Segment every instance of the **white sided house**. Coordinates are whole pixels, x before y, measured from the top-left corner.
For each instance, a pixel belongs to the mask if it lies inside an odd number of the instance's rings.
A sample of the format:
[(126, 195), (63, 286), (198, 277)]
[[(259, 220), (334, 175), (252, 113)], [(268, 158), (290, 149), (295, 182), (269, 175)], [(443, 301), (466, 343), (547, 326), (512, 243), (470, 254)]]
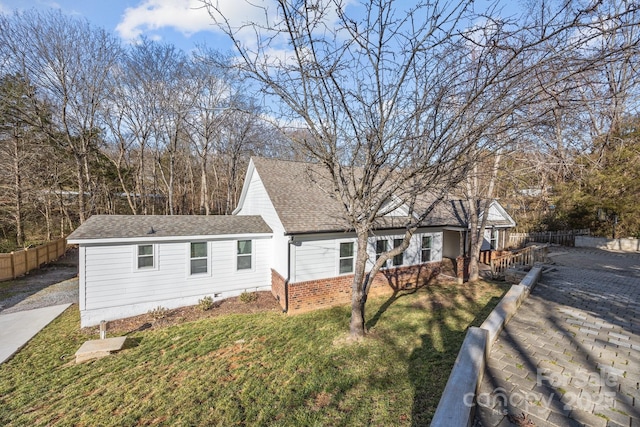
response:
[(156, 307), (173, 308), (197, 304), (199, 299), (209, 296), (216, 300), (238, 295), (245, 291), (267, 290), (271, 288), (271, 271), (270, 258), (272, 231), (260, 216), (146, 216), (94, 215), (69, 236), (68, 243), (79, 245), (79, 302), (82, 327), (95, 325), (104, 320), (112, 320), (146, 313)]
[[(111, 320), (145, 313), (159, 306), (170, 308), (195, 304), (205, 296), (222, 299), (251, 290), (270, 290), (286, 313), (297, 313), (350, 302), (356, 255), (356, 235), (344, 218), (341, 204), (325, 189), (332, 188), (321, 166), (308, 163), (261, 158), (251, 158), (238, 206), (232, 216), (93, 216), (69, 236), (68, 242), (80, 246), (80, 306), (82, 327), (94, 325), (103, 320)], [(443, 258), (456, 258), (466, 255), (468, 248), (468, 202), (453, 199), (438, 205), (413, 236), (404, 253), (391, 259), (375, 277), (369, 295), (387, 294), (399, 289), (424, 285), (439, 273)], [(397, 207), (381, 219), (370, 236), (367, 250), (370, 266), (379, 254), (401, 244), (409, 211), (402, 203), (393, 203)], [(490, 206), (485, 239), (486, 248), (503, 249), (505, 231), (516, 224), (495, 200)]]
[[(331, 184), (320, 166), (308, 163), (261, 158), (251, 158), (240, 199), (235, 215), (260, 215), (273, 231), (271, 258), (272, 292), (286, 312), (293, 313), (349, 302), (355, 262), (356, 236), (344, 218), (341, 205), (330, 193)], [(468, 205), (463, 201), (455, 200), (441, 203), (432, 213), (412, 237), (410, 244), (403, 254), (388, 261), (388, 265), (375, 278), (370, 294), (388, 293), (401, 288), (422, 285), (438, 274), (443, 257), (454, 258), (465, 255), (468, 250)], [(367, 251), (371, 266), (377, 255), (401, 244), (404, 234), (404, 220), (407, 216), (408, 208), (401, 206), (386, 215), (370, 237)], [(495, 200), (489, 212), (486, 246), (499, 249), (505, 230), (516, 225), (513, 220)]]

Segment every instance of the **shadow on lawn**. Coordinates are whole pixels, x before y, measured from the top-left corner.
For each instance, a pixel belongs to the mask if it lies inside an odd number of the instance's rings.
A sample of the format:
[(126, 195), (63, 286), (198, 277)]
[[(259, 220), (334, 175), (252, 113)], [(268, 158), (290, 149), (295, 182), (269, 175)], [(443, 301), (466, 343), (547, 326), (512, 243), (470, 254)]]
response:
[[(446, 284), (431, 282), (431, 276), (425, 280), (418, 282), (408, 289), (394, 288), (393, 294), (381, 305), (376, 313), (367, 323), (367, 329), (372, 329), (390, 307), (404, 297), (421, 292), (425, 296), (406, 308), (410, 310), (427, 310), (433, 314), (426, 327), (430, 333), (420, 335), (421, 345), (413, 350), (409, 358), (408, 375), (414, 389), (414, 396), (411, 415), (412, 426), (424, 426), (429, 424), (434, 413), (466, 333), (466, 327), (453, 328), (449, 325), (458, 325), (479, 326), (486, 318), (503, 296), (493, 297), (485, 304), (478, 303), (478, 298), (481, 294), (473, 284), (458, 285), (452, 282)], [(414, 336), (418, 334), (417, 327), (406, 322), (400, 330), (394, 331), (399, 335)], [(477, 313), (470, 323), (464, 312), (473, 312)], [(507, 287), (502, 288), (503, 295)], [(393, 345), (391, 336), (389, 344)]]
[(478, 326), (483, 322), (493, 308), (500, 301), (501, 297), (492, 297), (486, 304), (482, 305), (476, 302), (471, 284), (458, 294), (463, 296), (463, 302), (454, 301), (451, 306), (442, 307), (439, 303), (437, 298), (430, 298), (431, 306), (425, 308), (434, 312), (434, 316), (427, 326), (430, 333), (421, 335), (421, 347), (416, 347), (409, 358), (408, 371), (409, 378), (414, 388), (414, 397), (412, 409), (412, 426), (425, 426), (429, 424), (438, 404), (461, 345), (467, 332), (467, 328), (455, 329), (450, 327), (451, 324), (465, 324), (469, 322), (459, 313), (470, 310), (478, 313), (468, 326)]
[(419, 265), (409, 269), (400, 269), (382, 270), (382, 274), (386, 277), (388, 284), (393, 290), (392, 294), (380, 307), (374, 316), (366, 322), (366, 328), (371, 329), (376, 325), (382, 316), (388, 309), (392, 305), (399, 299), (405, 296), (413, 294), (419, 290), (428, 287), (430, 283), (438, 277), (439, 273), (439, 269), (433, 269), (424, 265)]

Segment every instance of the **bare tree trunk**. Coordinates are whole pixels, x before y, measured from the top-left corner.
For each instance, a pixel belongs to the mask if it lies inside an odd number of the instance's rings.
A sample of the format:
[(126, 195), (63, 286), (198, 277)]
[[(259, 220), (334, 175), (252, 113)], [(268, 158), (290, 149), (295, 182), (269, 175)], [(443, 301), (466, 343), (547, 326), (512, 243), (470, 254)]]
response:
[(175, 161), (174, 154), (171, 152), (169, 162), (169, 180), (167, 185), (168, 197), (168, 214), (173, 216), (175, 212), (174, 201), (174, 167)]
[(185, 205), (188, 205), (188, 213), (192, 215), (199, 211), (199, 204), (197, 200), (196, 193), (196, 182), (197, 180), (194, 171), (194, 166), (191, 160), (189, 151), (185, 150), (183, 157), (186, 164), (187, 169), (188, 173), (188, 186), (186, 182), (184, 186), (184, 191)]
[(234, 152), (232, 155), (231, 160), (229, 166), (229, 171), (227, 179), (226, 204), (224, 213), (229, 214), (233, 211), (235, 204), (235, 193), (237, 178), (237, 171), (238, 155)]
[(351, 336), (356, 338), (365, 336), (366, 332), (365, 315), (365, 308), (367, 296), (367, 291), (366, 286), (368, 281), (365, 272), (366, 264), (368, 257), (367, 253), (368, 233), (366, 230), (359, 230), (357, 234), (356, 257), (354, 275), (352, 286), (351, 306), (352, 308), (350, 324), (350, 332)]
[(65, 233), (65, 219), (71, 231), (73, 228), (71, 219), (64, 203), (64, 198), (63, 191), (61, 187), (59, 187), (59, 192), (58, 197), (60, 204), (59, 203), (60, 221), (60, 237), (64, 237)]
[[(151, 207), (151, 213), (152, 215), (156, 214), (156, 196), (157, 196), (159, 192), (158, 185), (158, 168), (161, 167), (157, 161), (153, 161), (155, 162), (152, 162), (153, 166), (152, 177), (153, 175), (153, 197)], [(161, 173), (162, 175), (162, 170)]]
[(144, 151), (145, 146), (141, 144), (140, 150), (138, 166), (138, 174), (137, 178), (138, 182), (138, 192), (140, 196), (141, 210), (143, 215), (147, 215), (147, 208), (148, 204), (146, 191), (145, 180), (145, 164), (144, 159), (145, 149)]
[(214, 210), (217, 215), (225, 212), (222, 208), (220, 200), (221, 199), (220, 195), (221, 179), (218, 172), (218, 167), (215, 157), (213, 160), (213, 165), (212, 169), (214, 176), (214, 185), (215, 187), (213, 191), (214, 197), (213, 196), (214, 204)]
[(466, 178), (467, 199), (469, 206), (469, 242), (470, 248), (469, 273), (469, 281), (477, 281), (479, 276), (478, 265), (478, 261), (474, 254), (480, 250), (481, 240), (480, 233), (478, 231), (479, 208), (477, 203), (478, 193), (478, 165), (477, 163), (473, 165), (472, 172)]
[(46, 238), (48, 242), (52, 239), (52, 235), (51, 212), (51, 198), (49, 193), (47, 193), (45, 197), (46, 198), (45, 203), (45, 212), (44, 212), (46, 227), (47, 232), (46, 233)]
[(207, 169), (207, 163), (206, 154), (202, 157), (200, 167), (201, 182), (200, 189), (200, 205), (199, 210), (201, 215), (210, 215), (209, 196), (208, 184)]
[(113, 162), (116, 168), (117, 173), (119, 182), (122, 189), (126, 197), (126, 199), (132, 214), (135, 215), (137, 214), (137, 204), (134, 198), (131, 197), (131, 190), (127, 188), (122, 172), (122, 163), (125, 153), (125, 149), (121, 144), (117, 160)]
[[(479, 187), (480, 183), (478, 179), (478, 166), (474, 165), (472, 177), (467, 179), (467, 193), (472, 196), (469, 199), (470, 221), (470, 236), (471, 242), (470, 249), (469, 272), (469, 282), (475, 282), (479, 280), (479, 257), (489, 214), (489, 209), (493, 199), (493, 195), (501, 158), (501, 154), (499, 151), (494, 157), (492, 168), (488, 180), (486, 194), (482, 197)], [(484, 213), (480, 222), (479, 218), (480, 213)]]
[(15, 211), (14, 215), (16, 224), (16, 243), (18, 247), (24, 246), (24, 230), (22, 206), (22, 173), (20, 161), (21, 153), (19, 139), (17, 135), (14, 135), (14, 165), (13, 163), (14, 171), (14, 187), (15, 207)]
[(76, 165), (76, 175), (78, 190), (77, 201), (78, 207), (79, 219), (81, 224), (85, 222), (86, 218), (85, 211), (85, 188), (84, 175), (83, 160), (81, 155), (76, 153), (75, 155)]

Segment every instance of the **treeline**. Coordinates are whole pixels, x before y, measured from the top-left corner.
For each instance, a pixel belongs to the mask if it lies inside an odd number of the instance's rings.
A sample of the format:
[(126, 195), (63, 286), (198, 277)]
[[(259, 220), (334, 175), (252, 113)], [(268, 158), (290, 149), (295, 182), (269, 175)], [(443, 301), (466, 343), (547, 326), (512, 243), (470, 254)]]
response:
[(604, 237), (640, 237), (640, 168), (640, 117), (633, 115), (625, 115), (618, 128), (592, 139), (583, 146), (568, 147), (560, 153), (554, 150), (542, 150), (521, 144), (508, 156), (501, 171), (499, 196), (502, 202), (518, 222), (518, 232), (577, 229), (590, 229), (592, 234)]
[(0, 16), (0, 237), (5, 249), (68, 233), (92, 214), (229, 214), (236, 205), (249, 157), (255, 154), (289, 157), (286, 138), (262, 116), (263, 112), (227, 59), (214, 50), (201, 47), (188, 54), (171, 45), (144, 40), (134, 46), (125, 46), (111, 34), (84, 21), (57, 13), (29, 11)]
[[(393, 74), (403, 66), (396, 51), (379, 70), (362, 58), (377, 58), (361, 44), (349, 45), (359, 54), (343, 55), (331, 46), (337, 38), (323, 41), (308, 33), (308, 43), (320, 43), (333, 61), (300, 56), (297, 66), (268, 57), (244, 64), (203, 45), (188, 54), (170, 45), (147, 40), (126, 47), (115, 36), (82, 20), (56, 13), (26, 11), (0, 17), (0, 251), (68, 233), (92, 214), (229, 214), (235, 208), (250, 155), (314, 160), (337, 168), (345, 206), (360, 208), (368, 215), (379, 178), (389, 171), (414, 168), (444, 189), (443, 176), (464, 169), (465, 177), (450, 177), (449, 195), (483, 201), (497, 196), (518, 222), (519, 231), (590, 227), (598, 235), (640, 236), (640, 174), (639, 62), (640, 30), (637, 5), (623, 0), (610, 0), (577, 14), (590, 17), (585, 25), (569, 22), (557, 38), (545, 35), (547, 11), (543, 4), (538, 15), (528, 14), (529, 26), (515, 20), (486, 22), (484, 32), (471, 28), (461, 41), (448, 32), (437, 44), (442, 51), (407, 45), (411, 72)], [(284, 132), (250, 94), (259, 88), (280, 99), (289, 123), (308, 123), (310, 129)], [(371, 190), (362, 191), (362, 180), (344, 179), (342, 165), (368, 166)], [(302, 27), (272, 28), (277, 33), (291, 31), (291, 40), (303, 40)], [(396, 93), (397, 106), (391, 110), (377, 93)], [(368, 49), (388, 54), (384, 46), (366, 45)], [(249, 87), (246, 76), (260, 81), (262, 86)], [(368, 28), (369, 36), (376, 38), (376, 29)], [(415, 185), (422, 192), (427, 184)]]

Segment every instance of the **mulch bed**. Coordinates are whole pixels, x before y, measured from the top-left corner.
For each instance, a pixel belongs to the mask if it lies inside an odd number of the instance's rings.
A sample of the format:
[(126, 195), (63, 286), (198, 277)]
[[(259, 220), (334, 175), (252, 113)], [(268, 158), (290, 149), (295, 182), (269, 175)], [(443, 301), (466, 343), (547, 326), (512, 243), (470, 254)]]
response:
[[(123, 319), (108, 321), (107, 330), (109, 334), (125, 335), (135, 332), (158, 329), (193, 321), (229, 314), (249, 314), (263, 312), (281, 312), (282, 309), (269, 290), (255, 293), (257, 297), (253, 302), (242, 302), (239, 297), (228, 298), (214, 303), (212, 309), (204, 310), (196, 305), (167, 310), (163, 318), (158, 318), (149, 313)], [(98, 325), (81, 329), (88, 335), (94, 335), (99, 329)]]

